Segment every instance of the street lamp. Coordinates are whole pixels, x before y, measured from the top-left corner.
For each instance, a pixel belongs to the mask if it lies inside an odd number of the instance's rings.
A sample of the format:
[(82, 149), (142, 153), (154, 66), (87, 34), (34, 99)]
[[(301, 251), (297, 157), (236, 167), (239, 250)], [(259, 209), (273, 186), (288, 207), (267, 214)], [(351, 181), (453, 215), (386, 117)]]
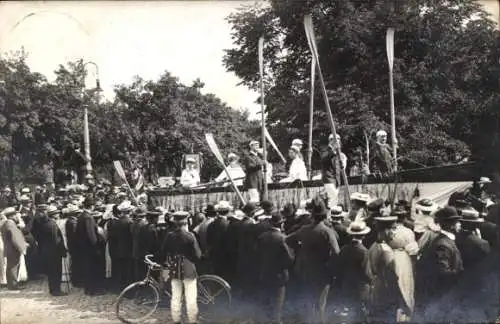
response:
[[(88, 107), (84, 103), (84, 146), (86, 162), (86, 169), (87, 175), (92, 175), (91, 155), (90, 148), (90, 139), (88, 121)], [(96, 85), (94, 89), (95, 93), (101, 91), (99, 76), (99, 69), (96, 63), (92, 62), (93, 61), (89, 61), (83, 64), (83, 68), (85, 69), (87, 65), (91, 64), (95, 66), (96, 70)]]

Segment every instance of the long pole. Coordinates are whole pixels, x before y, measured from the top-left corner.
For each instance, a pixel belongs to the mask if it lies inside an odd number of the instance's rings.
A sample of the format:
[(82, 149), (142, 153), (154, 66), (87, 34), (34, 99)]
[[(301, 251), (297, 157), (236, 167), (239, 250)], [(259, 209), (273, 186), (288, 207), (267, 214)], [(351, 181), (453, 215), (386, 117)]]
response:
[(312, 152), (313, 154), (312, 147), (313, 125), (313, 121), (314, 99), (315, 68), (316, 64), (314, 57), (312, 57), (311, 64), (311, 87), (310, 100), (309, 115), (309, 119), (308, 154), (308, 173), (309, 179), (312, 179)]
[(388, 60), (389, 70), (389, 76), (390, 98), (390, 103), (391, 125), (391, 131), (392, 143), (394, 166), (394, 172), (397, 172), (397, 143), (396, 132), (395, 117), (394, 96), (393, 73), (394, 49), (394, 28), (388, 28), (386, 36), (386, 47)]
[[(343, 180), (345, 184), (346, 188), (347, 197), (350, 197), (349, 187), (348, 180), (345, 170), (342, 164), (341, 157), (341, 149), (339, 143), (337, 142), (336, 135), (337, 134), (335, 124), (331, 110), (326, 89), (326, 88), (319, 61), (319, 55), (317, 50), (313, 27), (312, 19), (311, 15), (306, 15), (304, 19), (304, 23), (306, 34), (309, 44), (312, 53), (315, 59), (317, 68), (325, 105), (330, 125), (332, 132), (335, 145), (337, 149), (338, 158), (340, 162), (339, 165), (341, 168), (341, 172)], [(349, 210), (350, 208), (350, 199), (345, 199)]]
[[(84, 109), (84, 146), (86, 161), (86, 170), (88, 175), (92, 173), (91, 154), (90, 147), (90, 138), (88, 120), (88, 108), (85, 104)], [(96, 63), (91, 61), (87, 61), (83, 66), (84, 70), (88, 64), (94, 65), (96, 69), (96, 85), (95, 90), (96, 92), (100, 91), (99, 69)]]
[(263, 51), (264, 39), (262, 35), (258, 42), (258, 57), (259, 61), (260, 83), (260, 88), (261, 96), (260, 100), (261, 106), (261, 126), (262, 140), (263, 158), (264, 162), (263, 173), (263, 200), (267, 200), (268, 196), (267, 175), (267, 149), (265, 131), (265, 117), (264, 94), (264, 83), (263, 76), (264, 78), (263, 55)]

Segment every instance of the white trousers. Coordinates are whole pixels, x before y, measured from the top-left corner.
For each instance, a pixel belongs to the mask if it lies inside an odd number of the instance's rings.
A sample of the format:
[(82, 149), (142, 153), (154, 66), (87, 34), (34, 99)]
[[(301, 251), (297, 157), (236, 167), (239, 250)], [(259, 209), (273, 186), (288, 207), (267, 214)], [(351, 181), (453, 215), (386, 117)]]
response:
[(338, 205), (338, 198), (339, 190), (334, 183), (325, 183), (324, 186), (325, 191), (328, 198), (328, 209), (330, 209), (333, 207)]
[(248, 191), (249, 198), (249, 202), (258, 204), (260, 201), (260, 195), (258, 189), (253, 188), (249, 188)]
[(186, 305), (187, 317), (190, 323), (196, 323), (197, 321), (198, 310), (197, 301), (197, 279), (186, 279), (182, 280), (176, 279), (171, 279), (171, 290), (172, 294), (171, 301), (171, 313), (172, 319), (174, 323), (181, 323), (182, 307), (182, 303), (183, 289), (184, 291)]

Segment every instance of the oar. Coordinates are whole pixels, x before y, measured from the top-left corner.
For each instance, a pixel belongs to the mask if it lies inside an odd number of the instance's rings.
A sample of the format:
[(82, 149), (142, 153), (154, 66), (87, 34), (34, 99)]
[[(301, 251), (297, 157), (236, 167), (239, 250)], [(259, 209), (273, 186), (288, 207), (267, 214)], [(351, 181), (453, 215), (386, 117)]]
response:
[(398, 178), (397, 175), (398, 165), (397, 156), (397, 143), (395, 121), (394, 93), (393, 76), (394, 54), (394, 28), (388, 28), (386, 35), (386, 48), (389, 70), (390, 103), (391, 125), (391, 132), (393, 153), (395, 184), (391, 205), (391, 209), (395, 208), (394, 207), (394, 202), (396, 195)]
[(258, 41), (258, 56), (260, 79), (260, 88), (261, 96), (260, 100), (261, 106), (261, 129), (263, 156), (264, 163), (263, 172), (263, 199), (267, 200), (268, 196), (267, 177), (267, 149), (265, 131), (266, 133), (265, 120), (264, 92), (264, 72), (263, 51), (264, 39), (262, 35)]
[[(304, 18), (304, 25), (307, 39), (308, 39), (309, 46), (316, 64), (322, 92), (328, 117), (334, 140), (334, 143), (337, 148), (337, 151), (339, 163), (339, 167), (341, 168), (341, 172), (346, 188), (347, 197), (350, 197), (349, 187), (348, 180), (346, 173), (341, 161), (341, 151), (340, 147), (337, 142), (336, 137), (336, 133), (337, 135), (335, 124), (331, 110), (324, 80), (319, 60), (319, 55), (317, 50), (315, 37), (313, 28), (313, 24), (311, 15), (306, 15)], [(350, 210), (350, 201), (351, 200), (347, 199), (347, 205)]]
[(212, 134), (208, 132), (205, 136), (208, 144), (211, 150), (214, 154), (226, 173), (227, 176), (230, 180), (234, 190), (238, 196), (243, 205), (247, 204), (246, 203), (246, 202), (238, 188), (235, 184), (225, 165), (223, 158), (215, 141)]

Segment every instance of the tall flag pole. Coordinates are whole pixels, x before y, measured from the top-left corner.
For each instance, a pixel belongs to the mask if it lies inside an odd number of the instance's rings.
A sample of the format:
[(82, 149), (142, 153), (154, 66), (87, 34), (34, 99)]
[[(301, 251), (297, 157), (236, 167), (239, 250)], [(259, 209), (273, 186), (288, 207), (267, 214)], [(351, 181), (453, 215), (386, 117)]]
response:
[[(339, 160), (339, 164), (341, 167), (341, 174), (346, 187), (346, 191), (347, 197), (350, 197), (348, 179), (345, 170), (342, 165), (341, 158), (341, 149), (337, 142), (336, 135), (337, 134), (335, 124), (331, 110), (329, 102), (325, 84), (319, 60), (319, 56), (316, 43), (314, 32), (312, 19), (311, 15), (306, 15), (304, 18), (304, 25), (309, 47), (315, 60), (322, 92), (327, 113), (334, 140), (334, 144), (337, 148), (337, 151)], [(346, 199), (346, 203), (349, 210), (350, 208), (350, 199)]]
[(314, 99), (314, 93), (315, 73), (315, 69), (316, 63), (313, 55), (311, 62), (311, 91), (310, 95), (309, 118), (309, 123), (308, 146), (308, 173), (309, 179), (312, 179), (312, 145), (313, 125), (313, 121)]
[(265, 117), (264, 94), (264, 72), (263, 51), (264, 39), (262, 35), (258, 41), (258, 55), (260, 78), (260, 89), (261, 95), (260, 99), (261, 107), (261, 112), (262, 144), (264, 165), (263, 170), (263, 200), (267, 200), (268, 195), (267, 176), (267, 153), (266, 136)]
[(388, 28), (386, 36), (386, 49), (388, 61), (389, 71), (390, 102), (391, 126), (392, 147), (393, 149), (394, 168), (394, 172), (397, 172), (397, 144), (396, 131), (395, 118), (394, 95), (393, 75), (394, 53), (394, 28)]

